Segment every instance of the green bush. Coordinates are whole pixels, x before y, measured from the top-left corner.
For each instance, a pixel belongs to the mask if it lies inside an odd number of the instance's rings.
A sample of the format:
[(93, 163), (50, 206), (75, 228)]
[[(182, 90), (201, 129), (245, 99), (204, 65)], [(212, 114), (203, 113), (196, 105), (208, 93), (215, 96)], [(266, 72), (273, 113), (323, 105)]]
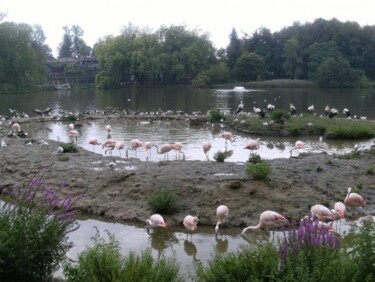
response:
[(326, 137), (329, 139), (369, 139), (375, 137), (375, 131), (372, 125), (367, 123), (352, 120), (344, 123), (337, 123), (327, 126)]
[(95, 281), (160, 281), (183, 281), (179, 273), (179, 266), (174, 259), (167, 259), (163, 257), (156, 260), (153, 257), (150, 250), (143, 251), (139, 256), (132, 251), (126, 256), (122, 256), (119, 242), (115, 239), (114, 235), (109, 234), (109, 240), (107, 243), (101, 235), (97, 229), (96, 234), (93, 238), (94, 245), (88, 248), (79, 255), (77, 264), (66, 261), (64, 264), (64, 274), (68, 281), (80, 282)]
[(271, 167), (268, 163), (264, 162), (260, 162), (262, 163), (250, 164), (248, 165), (246, 169), (248, 174), (253, 177), (254, 180), (262, 180), (267, 178), (271, 172)]
[(276, 109), (270, 113), (271, 119), (275, 121), (277, 123), (281, 123), (285, 122), (285, 121), (290, 119), (290, 113), (288, 111), (281, 109)]
[(220, 122), (221, 120), (225, 120), (225, 117), (223, 113), (218, 109), (213, 109), (209, 111), (210, 115), (209, 120), (211, 123)]
[(46, 171), (38, 173), (34, 178), (23, 184), (15, 186), (13, 190), (9, 192), (3, 189), (1, 199), (5, 201), (0, 208), (0, 281), (44, 281), (52, 278), (54, 273), (58, 269), (60, 264), (65, 258), (66, 253), (72, 246), (68, 241), (67, 234), (79, 227), (75, 219), (78, 212), (72, 210), (73, 200), (72, 195), (61, 196), (59, 190), (66, 184), (49, 182), (43, 180)]
[(227, 157), (227, 154), (225, 152), (219, 151), (215, 153), (213, 157), (215, 161), (216, 160), (218, 162), (224, 162)]
[(248, 162), (254, 164), (255, 164), (263, 162), (263, 161), (260, 155), (256, 154), (253, 154), (249, 157)]
[(156, 213), (167, 214), (171, 214), (177, 210), (176, 199), (176, 197), (174, 193), (165, 188), (160, 188), (155, 191), (151, 196), (148, 202), (152, 210)]
[(75, 144), (73, 143), (64, 143), (60, 145), (63, 149), (63, 153), (74, 153), (78, 152), (78, 150)]

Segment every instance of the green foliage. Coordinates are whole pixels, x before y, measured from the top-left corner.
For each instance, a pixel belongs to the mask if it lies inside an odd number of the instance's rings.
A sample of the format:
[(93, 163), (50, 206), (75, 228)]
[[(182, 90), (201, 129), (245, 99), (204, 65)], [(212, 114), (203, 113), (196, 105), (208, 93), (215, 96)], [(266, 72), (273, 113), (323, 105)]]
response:
[(63, 153), (74, 153), (78, 152), (78, 150), (75, 144), (73, 143), (63, 143), (60, 145), (63, 149)]
[(93, 246), (88, 248), (79, 255), (77, 265), (67, 261), (64, 265), (64, 274), (68, 281), (80, 282), (93, 281), (164, 281), (182, 281), (179, 271), (179, 266), (174, 259), (167, 259), (163, 257), (156, 260), (153, 257), (150, 250), (143, 251), (139, 256), (132, 251), (126, 256), (122, 256), (119, 242), (115, 239), (114, 235), (108, 234), (110, 241), (106, 242), (97, 229), (95, 236), (92, 238), (93, 242)]
[(148, 201), (148, 203), (152, 210), (156, 213), (166, 214), (170, 214), (174, 213), (177, 209), (176, 200), (176, 198), (175, 194), (171, 191), (165, 188), (160, 188), (156, 190), (155, 190), (153, 194), (151, 196)]
[(74, 203), (72, 195), (61, 196), (60, 190), (66, 184), (43, 180), (46, 171), (38, 174), (32, 179), (20, 185), (16, 185), (12, 191), (2, 190), (2, 200), (6, 200), (0, 208), (0, 281), (42, 281), (51, 279), (54, 273), (58, 269), (60, 264), (65, 258), (66, 253), (72, 246), (68, 241), (67, 234), (78, 228), (78, 225), (75, 218), (77, 213), (72, 207)]
[(210, 79), (209, 82), (211, 84), (215, 84), (224, 83), (228, 81), (229, 81), (230, 76), (228, 67), (227, 66), (224, 62), (220, 62), (219, 64), (214, 64), (216, 65), (211, 66), (208, 72), (208, 75)]
[(253, 177), (254, 180), (262, 180), (267, 178), (271, 172), (271, 167), (268, 163), (264, 162), (260, 162), (262, 163), (251, 164), (247, 165), (246, 170), (249, 175)]
[(327, 138), (338, 139), (369, 139), (375, 137), (375, 132), (374, 128), (371, 124), (367, 123), (363, 123), (354, 121), (348, 121), (350, 122), (345, 122), (333, 124), (327, 127), (327, 131), (326, 132)]
[(256, 154), (251, 154), (248, 160), (249, 163), (255, 164), (263, 162), (263, 161), (260, 155)]
[(262, 58), (262, 57), (255, 53), (244, 52), (238, 60), (235, 66), (234, 73), (237, 80), (242, 82), (245, 81), (249, 81), (260, 80), (263, 78), (264, 72), (264, 62)]
[(375, 168), (374, 164), (370, 164), (368, 167), (366, 173), (367, 171), (367, 175), (368, 174), (374, 175), (375, 173)]
[(277, 281), (278, 272), (279, 256), (277, 249), (272, 244), (259, 244), (252, 249), (247, 249), (237, 253), (229, 253), (219, 256), (214, 257), (213, 261), (209, 263), (208, 267), (204, 268), (201, 263), (196, 265), (196, 277), (198, 282), (223, 281)]
[(192, 86), (197, 88), (201, 88), (207, 86), (209, 84), (210, 80), (210, 79), (209, 75), (207, 71), (204, 71), (200, 73), (192, 80)]
[(218, 162), (224, 162), (227, 157), (227, 154), (226, 153), (221, 151), (217, 151), (214, 155), (213, 157), (215, 161), (216, 160)]
[(288, 111), (281, 109), (276, 109), (270, 113), (270, 115), (271, 119), (275, 121), (277, 123), (283, 123), (288, 120), (290, 119), (290, 113)]
[(218, 109), (212, 109), (211, 111), (210, 109), (209, 115), (210, 113), (209, 121), (212, 123), (220, 122), (221, 120), (225, 120), (225, 117), (223, 113)]

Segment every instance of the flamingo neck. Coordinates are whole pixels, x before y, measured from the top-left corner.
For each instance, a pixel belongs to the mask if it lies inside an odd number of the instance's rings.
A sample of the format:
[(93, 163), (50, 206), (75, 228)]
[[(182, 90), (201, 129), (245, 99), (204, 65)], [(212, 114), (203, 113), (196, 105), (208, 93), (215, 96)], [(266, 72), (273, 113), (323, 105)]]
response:
[(259, 224), (255, 226), (249, 226), (244, 229), (242, 233), (243, 233), (249, 230), (257, 230), (261, 228), (262, 227), (261, 223), (257, 223)]

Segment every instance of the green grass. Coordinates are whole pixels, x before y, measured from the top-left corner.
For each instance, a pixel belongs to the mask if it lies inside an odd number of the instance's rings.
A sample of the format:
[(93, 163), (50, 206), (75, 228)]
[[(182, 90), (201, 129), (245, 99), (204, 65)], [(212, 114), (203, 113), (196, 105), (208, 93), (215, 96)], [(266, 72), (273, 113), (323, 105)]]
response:
[(153, 212), (163, 214), (170, 214), (174, 213), (177, 209), (176, 195), (171, 191), (166, 188), (160, 188), (156, 190), (155, 190), (153, 194), (149, 197), (148, 203), (151, 208)]
[(246, 170), (249, 175), (255, 180), (262, 180), (268, 178), (268, 177), (271, 172), (271, 167), (268, 163), (264, 162), (260, 162), (260, 163), (251, 164), (247, 165)]

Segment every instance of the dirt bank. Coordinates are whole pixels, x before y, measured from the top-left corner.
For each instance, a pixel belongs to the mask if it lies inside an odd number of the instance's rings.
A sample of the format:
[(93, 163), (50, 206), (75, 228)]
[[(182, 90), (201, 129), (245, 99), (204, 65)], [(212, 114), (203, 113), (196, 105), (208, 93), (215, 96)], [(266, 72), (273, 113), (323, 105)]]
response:
[[(256, 223), (261, 212), (268, 209), (277, 211), (292, 219), (297, 219), (306, 214), (311, 206), (318, 203), (331, 207), (337, 201), (343, 201), (348, 187), (361, 186), (361, 193), (369, 204), (367, 211), (375, 215), (375, 153), (369, 153), (358, 159), (340, 159), (324, 154), (310, 155), (292, 159), (277, 159), (269, 161), (273, 170), (268, 181), (253, 181), (246, 173), (246, 164), (225, 163), (198, 161), (181, 161), (141, 162), (137, 160), (128, 160), (118, 157), (106, 157), (80, 148), (78, 153), (55, 154), (58, 142), (48, 140), (49, 145), (42, 145), (35, 139), (32, 145), (25, 145), (26, 139), (17, 137), (7, 138), (4, 127), (0, 133), (8, 146), (0, 149), (0, 189), (5, 187), (9, 188), (16, 183), (24, 181), (34, 176), (41, 166), (51, 166), (45, 178), (68, 183), (65, 191), (78, 195), (85, 194), (89, 196), (75, 204), (84, 213), (129, 222), (143, 222), (152, 212), (148, 204), (148, 199), (157, 188), (164, 187), (174, 192), (177, 197), (178, 211), (172, 215), (164, 215), (170, 225), (181, 224), (184, 216), (188, 214), (197, 215), (200, 219), (200, 224), (215, 225), (215, 209), (220, 204), (226, 204), (230, 209), (229, 226), (244, 226)], [(116, 162), (114, 170), (108, 166), (110, 162)]]

